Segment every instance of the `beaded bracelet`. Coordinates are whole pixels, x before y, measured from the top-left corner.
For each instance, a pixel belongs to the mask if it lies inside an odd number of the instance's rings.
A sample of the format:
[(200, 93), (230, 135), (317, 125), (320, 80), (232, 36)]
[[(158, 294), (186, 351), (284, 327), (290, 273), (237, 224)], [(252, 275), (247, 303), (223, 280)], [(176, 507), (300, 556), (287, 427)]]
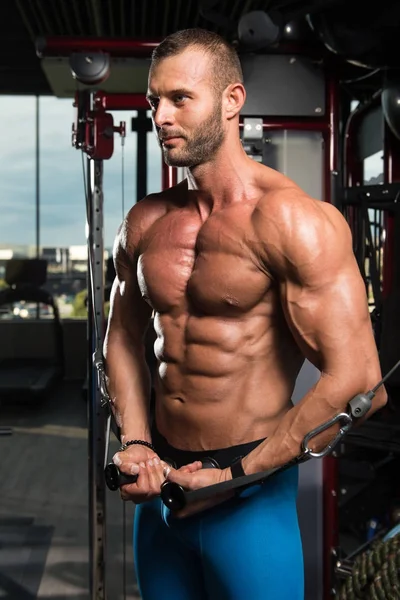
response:
[(125, 450), (131, 445), (142, 445), (150, 449), (156, 454), (157, 454), (156, 450), (152, 444), (146, 441), (142, 440), (132, 440), (130, 441), (124, 442), (121, 446), (119, 450), (120, 452)]

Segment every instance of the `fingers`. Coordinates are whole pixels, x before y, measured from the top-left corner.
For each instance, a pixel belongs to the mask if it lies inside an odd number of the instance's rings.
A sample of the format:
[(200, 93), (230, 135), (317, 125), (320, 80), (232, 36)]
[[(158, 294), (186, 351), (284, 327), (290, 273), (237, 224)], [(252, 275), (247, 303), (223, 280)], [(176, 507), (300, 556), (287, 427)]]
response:
[(174, 469), (167, 463), (155, 455), (145, 460), (137, 460), (143, 457), (137, 455), (135, 457), (138, 462), (133, 462), (133, 456), (130, 458), (126, 451), (114, 454), (113, 461), (123, 473), (138, 475), (136, 483), (128, 484), (121, 486), (120, 493), (122, 499), (128, 501), (132, 501), (137, 504), (141, 503), (159, 495), (161, 486), (166, 479), (173, 480), (174, 473), (183, 474), (188, 477), (202, 469), (202, 465), (201, 461), (196, 461), (182, 467), (178, 470)]
[(154, 458), (156, 459), (151, 459), (146, 462), (145, 467), (148, 479), (148, 484), (150, 493), (155, 495), (160, 493), (160, 488), (165, 479), (164, 472), (166, 465), (158, 458)]
[(195, 461), (195, 462), (185, 465), (178, 470), (181, 472), (193, 473), (195, 472), (202, 469), (202, 465), (203, 466), (201, 461)]
[(163, 475), (164, 479), (167, 479), (172, 469), (172, 467), (170, 465), (166, 464), (164, 464), (163, 469)]
[(165, 480), (165, 473), (167, 468), (170, 469), (166, 463), (157, 457), (144, 461), (140, 461), (137, 466), (138, 479), (136, 483), (127, 485), (121, 487), (121, 498), (124, 500), (130, 500), (138, 504), (148, 500), (160, 494), (160, 489), (162, 484)]

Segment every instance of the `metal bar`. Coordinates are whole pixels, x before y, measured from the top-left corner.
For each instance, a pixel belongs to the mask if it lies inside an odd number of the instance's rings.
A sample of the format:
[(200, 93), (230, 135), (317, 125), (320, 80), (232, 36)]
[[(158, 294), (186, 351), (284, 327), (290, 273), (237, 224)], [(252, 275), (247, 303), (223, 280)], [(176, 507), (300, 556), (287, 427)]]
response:
[(24, 24), (28, 32), (31, 39), (35, 41), (36, 35), (31, 25), (31, 22), (22, 6), (21, 0), (15, 0), (16, 5), (21, 17)]
[[(39, 101), (39, 96), (36, 96), (36, 102), (35, 109), (36, 107), (35, 132), (36, 141), (35, 162), (35, 171), (36, 175), (35, 188), (35, 200), (36, 212), (35, 216), (36, 232), (36, 258), (40, 258), (40, 138), (39, 140), (40, 132)], [(38, 301), (36, 304), (36, 319), (40, 319), (40, 305)]]
[(94, 22), (95, 27), (96, 35), (101, 36), (104, 34), (103, 29), (103, 27), (101, 15), (101, 10), (99, 5), (98, 0), (90, 0), (91, 10)]
[[(292, 118), (288, 119), (280, 118), (268, 118), (268, 120), (264, 120), (263, 124), (263, 128), (265, 131), (278, 130), (288, 130), (311, 131), (329, 132), (329, 122), (315, 119), (303, 119), (301, 118), (297, 119)], [(243, 129), (243, 122), (241, 121), (238, 128)]]
[(345, 131), (344, 163), (347, 168), (345, 175), (345, 185), (349, 187), (354, 186), (362, 185), (363, 181), (362, 164), (358, 157), (359, 157), (357, 142), (356, 132), (362, 119), (367, 112), (378, 105), (381, 100), (381, 90), (374, 94), (368, 102), (361, 104), (350, 114), (346, 124)]
[(79, 5), (78, 0), (72, 0), (72, 5), (75, 16), (76, 21), (80, 30), (80, 32), (83, 36), (84, 32), (84, 27), (79, 8), (80, 4)]
[[(53, 15), (52, 16), (53, 22), (58, 30), (58, 35), (63, 35), (63, 20), (60, 16), (58, 7), (57, 7), (56, 3), (52, 2), (54, 3), (50, 3), (52, 10)], [(50, 22), (47, 17), (46, 13), (43, 9), (41, 12), (43, 19), (45, 23), (46, 30), (48, 34), (53, 33), (53, 34), (57, 33), (54, 26), (52, 28)]]
[(148, 128), (146, 127), (148, 119), (145, 111), (138, 111), (138, 114), (135, 120), (136, 122), (137, 142), (137, 166), (136, 170), (137, 192), (137, 202), (144, 198), (147, 194), (147, 136)]
[(337, 191), (339, 183), (339, 93), (337, 80), (331, 77), (328, 82), (327, 105), (326, 113), (329, 119), (329, 135), (328, 146), (326, 154), (327, 165), (325, 171), (325, 200), (336, 205), (337, 203)]
[[(343, 199), (345, 204), (359, 204), (360, 202), (364, 202), (377, 204), (382, 203), (394, 203), (400, 196), (400, 182), (392, 183), (373, 185), (365, 185), (346, 187), (343, 191)], [(394, 210), (396, 207), (394, 204)]]
[(105, 110), (137, 110), (144, 109), (148, 110), (149, 108), (148, 102), (143, 94), (109, 94), (102, 92), (97, 92), (95, 96), (95, 109), (101, 108)]
[[(97, 376), (92, 358), (97, 346), (102, 347), (103, 340), (104, 314), (103, 308), (104, 300), (104, 264), (103, 215), (103, 161), (87, 159), (87, 164), (89, 213), (88, 218), (89, 231), (88, 239), (92, 260), (89, 268), (93, 268), (93, 290), (88, 277), (89, 303), (88, 333), (89, 347), (88, 363), (89, 381), (88, 439), (89, 499), (89, 534), (90, 576), (90, 600), (106, 600), (105, 572), (105, 533), (106, 492), (104, 476), (104, 460), (106, 444), (105, 436), (106, 424), (106, 412), (101, 405), (101, 395), (97, 383)], [(93, 110), (94, 99), (91, 93), (90, 109)], [(98, 339), (96, 335), (96, 325), (98, 333)]]
[(167, 189), (177, 184), (177, 168), (169, 166), (163, 161), (162, 166), (162, 190)]
[(139, 9), (136, 0), (132, 0), (131, 5), (130, 23), (130, 27), (129, 34), (134, 38), (137, 32), (136, 25), (136, 15)]
[(112, 5), (112, 0), (108, 0), (107, 4), (108, 10), (109, 31), (109, 35), (110, 33), (112, 37), (116, 35), (114, 20), (114, 15)]
[[(44, 27), (41, 27), (42, 31), (45, 30), (49, 34), (54, 32), (54, 28), (51, 23), (47, 16), (46, 12), (41, 5), (40, 0), (31, 0), (31, 9), (34, 13), (37, 20), (44, 24)], [(35, 4), (38, 11), (35, 10)]]
[(68, 56), (74, 52), (82, 52), (103, 51), (108, 53), (113, 56), (149, 57), (154, 49), (160, 42), (160, 40), (149, 40), (145, 41), (126, 38), (112, 38), (70, 37), (66, 36), (62, 37), (49, 36), (49, 37), (40, 38), (36, 40), (36, 50), (37, 54), (40, 58), (50, 56)]
[[(384, 222), (385, 234), (383, 272), (383, 296), (386, 298), (392, 290), (394, 283), (394, 275), (395, 271), (394, 267), (395, 261), (394, 234), (395, 230), (394, 225), (394, 218), (393, 214), (386, 213), (384, 217)], [(400, 147), (400, 142), (394, 136), (387, 124), (385, 122), (384, 133), (384, 181), (391, 186), (400, 185), (394, 182), (400, 182), (400, 163), (399, 159)]]
[[(338, 471), (337, 460), (331, 456), (323, 458), (322, 474), (323, 480), (323, 551), (322, 555), (323, 575), (322, 580), (324, 599), (329, 600), (331, 596), (331, 592), (333, 585), (332, 571), (331, 566), (333, 553), (338, 545), (339, 536), (337, 491), (338, 487)], [(338, 173), (338, 117), (339, 97), (337, 81), (331, 77), (328, 81), (326, 97), (326, 114), (328, 129), (323, 131), (324, 143), (324, 170), (323, 174), (324, 182), (324, 201), (330, 203), (335, 199), (334, 192), (336, 188)]]
[(125, 17), (124, 4), (124, 0), (120, 0), (119, 6), (120, 22), (120, 33), (122, 36), (126, 35), (125, 26)]
[(336, 458), (331, 455), (323, 459), (323, 556), (323, 596), (324, 600), (332, 600), (332, 589), (334, 583), (332, 579), (332, 561), (337, 544), (338, 536), (338, 500), (337, 496), (338, 492), (338, 462)]
[(36, 222), (36, 257), (39, 258), (40, 254), (40, 141), (39, 137), (40, 133), (40, 127), (39, 104), (39, 96), (36, 96), (36, 157), (35, 155), (36, 167), (36, 216), (35, 220)]
[[(28, 17), (26, 11), (23, 10), (21, 4), (22, 4), (21, 0), (17, 0), (17, 5), (23, 18), (24, 22), (30, 24), (29, 30), (31, 31), (32, 21), (36, 22), (33, 24), (36, 25), (36, 34), (44, 35), (44, 31), (43, 24), (41, 20), (36, 12), (35, 8), (31, 2), (29, 5), (29, 9), (31, 14), (31, 18)], [(35, 39), (35, 35), (32, 39)]]
[(69, 36), (70, 35), (74, 35), (74, 28), (71, 21), (70, 14), (69, 10), (67, 10), (64, 0), (60, 0), (59, 3), (62, 15), (62, 17), (67, 27)]
[(146, 26), (147, 22), (146, 13), (146, 8), (148, 1), (140, 4), (142, 10), (141, 21), (141, 36), (144, 37), (146, 36)]

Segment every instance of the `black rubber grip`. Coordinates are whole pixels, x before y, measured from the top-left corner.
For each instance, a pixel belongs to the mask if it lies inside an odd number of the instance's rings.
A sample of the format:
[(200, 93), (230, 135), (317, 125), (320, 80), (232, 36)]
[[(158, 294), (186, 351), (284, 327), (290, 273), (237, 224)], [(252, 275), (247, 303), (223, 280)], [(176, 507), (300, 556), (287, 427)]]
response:
[[(122, 472), (119, 469), (114, 463), (109, 463), (105, 468), (104, 474), (107, 487), (112, 491), (116, 491), (123, 485), (134, 483), (138, 480), (138, 475), (129, 475)], [(181, 503), (186, 504), (185, 493), (181, 486), (169, 482), (165, 482), (161, 487), (161, 496), (165, 504), (168, 505), (171, 510), (177, 510), (182, 507)], [(218, 463), (212, 458), (208, 458), (202, 459), (203, 468), (219, 468)], [(172, 460), (167, 459), (164, 461), (173, 466)]]
[(183, 509), (187, 503), (185, 490), (178, 484), (171, 482), (165, 481), (161, 486), (161, 490), (160, 494), (164, 505), (172, 511), (177, 511)]
[(129, 475), (121, 472), (117, 466), (113, 463), (109, 463), (105, 469), (105, 479), (107, 487), (112, 491), (116, 491), (123, 485), (134, 483), (137, 481), (138, 475)]
[(303, 455), (290, 461), (283, 466), (274, 468), (260, 472), (242, 476), (208, 486), (192, 491), (185, 490), (178, 484), (171, 482), (164, 482), (161, 487), (161, 498), (164, 504), (173, 511), (180, 510), (189, 504), (211, 498), (225, 492), (244, 489), (252, 485), (262, 483), (271, 476), (277, 473), (282, 472), (295, 465), (307, 461), (310, 457), (307, 455)]

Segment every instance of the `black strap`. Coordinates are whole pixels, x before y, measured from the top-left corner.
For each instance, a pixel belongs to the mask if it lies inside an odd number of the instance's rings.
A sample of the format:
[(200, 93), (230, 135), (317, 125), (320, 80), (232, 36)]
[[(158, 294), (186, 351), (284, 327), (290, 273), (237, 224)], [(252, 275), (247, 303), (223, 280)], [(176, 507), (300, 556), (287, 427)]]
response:
[(242, 463), (242, 458), (244, 457), (239, 457), (232, 463), (230, 467), (233, 479), (238, 477), (242, 477), (246, 475), (243, 468)]

